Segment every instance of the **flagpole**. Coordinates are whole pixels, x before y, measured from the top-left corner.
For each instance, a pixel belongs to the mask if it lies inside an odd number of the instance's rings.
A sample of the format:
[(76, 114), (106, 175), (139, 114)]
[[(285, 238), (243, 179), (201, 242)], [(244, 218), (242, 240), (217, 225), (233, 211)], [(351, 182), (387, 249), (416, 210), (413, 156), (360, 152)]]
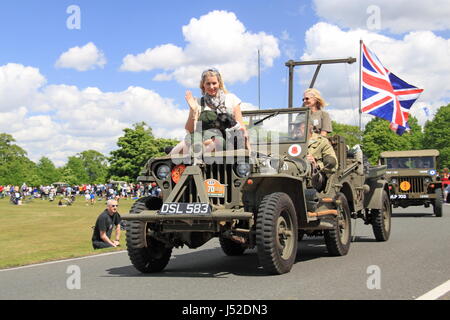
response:
[(260, 71), (260, 51), (258, 48), (258, 109), (261, 109), (261, 105), (260, 90), (260, 80), (261, 76)]
[(361, 71), (362, 59), (362, 39), (360, 39), (359, 56), (360, 61), (359, 66), (359, 129), (361, 132), (362, 128), (362, 112), (361, 108), (362, 102), (361, 104), (362, 98), (362, 88), (361, 81), (362, 81), (361, 77), (362, 69)]

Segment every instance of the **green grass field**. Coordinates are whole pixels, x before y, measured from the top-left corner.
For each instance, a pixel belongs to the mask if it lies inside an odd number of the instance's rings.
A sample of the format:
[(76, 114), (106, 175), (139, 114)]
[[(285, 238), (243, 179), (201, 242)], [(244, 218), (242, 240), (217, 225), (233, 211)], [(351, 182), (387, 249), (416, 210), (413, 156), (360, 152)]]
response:
[[(58, 199), (54, 201), (35, 199), (19, 206), (11, 204), (7, 198), (0, 199), (0, 241), (1, 245), (0, 254), (0, 269), (10, 267), (61, 259), (77, 257), (126, 249), (124, 229), (121, 233), (121, 247), (98, 250), (92, 249), (91, 238), (97, 216), (106, 208), (106, 201), (98, 201), (92, 206), (85, 203), (84, 197), (79, 196), (71, 206), (63, 207), (58, 206)], [(119, 213), (123, 214), (128, 213), (134, 200), (121, 199), (119, 203)], [(114, 240), (115, 231), (113, 231), (112, 237)]]

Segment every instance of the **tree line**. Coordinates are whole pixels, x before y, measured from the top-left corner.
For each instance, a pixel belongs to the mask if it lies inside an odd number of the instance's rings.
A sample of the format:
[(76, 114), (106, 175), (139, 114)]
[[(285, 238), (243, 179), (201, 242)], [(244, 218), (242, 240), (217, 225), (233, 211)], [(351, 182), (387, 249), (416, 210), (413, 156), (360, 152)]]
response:
[[(131, 128), (123, 128), (123, 136), (119, 137), (117, 143), (118, 148), (106, 156), (95, 150), (87, 150), (68, 157), (67, 163), (61, 167), (56, 167), (48, 157), (41, 157), (37, 163), (30, 160), (25, 150), (16, 144), (12, 135), (5, 133), (0, 133), (0, 185), (20, 185), (25, 182), (29, 186), (49, 185), (55, 182), (60, 181), (73, 185), (105, 183), (110, 180), (118, 180), (130, 182), (134, 182), (148, 159), (164, 155), (165, 147), (177, 145), (178, 141), (173, 139), (157, 138), (153, 135), (152, 130), (145, 122), (134, 123)], [(357, 144), (361, 144), (364, 154), (372, 164), (376, 164), (382, 151), (430, 149), (437, 149), (440, 153), (440, 169), (450, 166), (450, 104), (440, 107), (433, 120), (426, 122), (423, 128), (418, 124), (417, 118), (410, 117), (408, 122), (411, 128), (410, 132), (400, 136), (390, 130), (388, 121), (378, 118), (373, 118), (362, 131), (356, 126), (340, 124), (333, 121), (333, 134), (339, 134), (344, 136), (347, 146), (351, 147)]]
[(24, 183), (30, 186), (48, 185), (60, 181), (71, 185), (94, 184), (106, 183), (110, 180), (117, 180), (129, 182), (134, 182), (148, 159), (163, 155), (165, 147), (175, 145), (178, 141), (171, 139), (155, 138), (151, 129), (143, 122), (133, 124), (132, 128), (124, 128), (124, 134), (117, 141), (118, 149), (111, 152), (109, 157), (95, 150), (87, 150), (68, 157), (67, 164), (57, 168), (50, 159), (44, 156), (36, 163), (29, 159), (25, 150), (14, 143), (15, 139), (9, 134), (0, 132), (0, 185), (20, 185)]

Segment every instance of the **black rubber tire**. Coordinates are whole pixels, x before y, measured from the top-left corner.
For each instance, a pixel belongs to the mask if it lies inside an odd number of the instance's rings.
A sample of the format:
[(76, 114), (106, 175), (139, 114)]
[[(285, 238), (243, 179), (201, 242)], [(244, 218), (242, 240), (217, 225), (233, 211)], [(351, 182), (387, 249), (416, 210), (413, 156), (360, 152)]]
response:
[(282, 274), (290, 271), (296, 258), (298, 233), (296, 212), (292, 201), (288, 195), (284, 193), (273, 193), (265, 196), (259, 206), (258, 210), (256, 226), (256, 244), (259, 261), (264, 270), (270, 274)]
[(433, 204), (433, 211), (436, 217), (442, 217), (443, 213), (442, 214), (443, 207), (442, 209), (443, 203), (443, 193), (442, 189), (438, 188), (440, 189), (436, 189), (435, 192), (436, 197)]
[(341, 201), (337, 208), (338, 214), (334, 229), (324, 231), (324, 238), (325, 242), (328, 252), (331, 256), (343, 256), (347, 254), (349, 250), (351, 241), (351, 217), (350, 210), (348, 205), (348, 201), (343, 193), (337, 193), (336, 199)]
[(222, 249), (224, 253), (228, 256), (238, 256), (243, 255), (246, 249), (247, 248), (242, 245), (243, 244), (237, 243), (231, 240), (220, 235), (219, 237), (219, 241)]
[(377, 241), (386, 241), (390, 238), (391, 226), (392, 208), (390, 202), (389, 197), (386, 191), (383, 191), (382, 200), (382, 206), (383, 206), (381, 210), (371, 210), (372, 218), (372, 227), (375, 237)]
[[(172, 248), (166, 248), (163, 243), (151, 237), (145, 238), (147, 226), (147, 224), (139, 221), (127, 221), (127, 228), (126, 236), (127, 244), (127, 249), (129, 257), (134, 267), (139, 271), (143, 273), (153, 273), (162, 271), (167, 265), (170, 259), (172, 251)], [(137, 214), (147, 209), (146, 204), (148, 197), (137, 200), (130, 209), (130, 214)]]

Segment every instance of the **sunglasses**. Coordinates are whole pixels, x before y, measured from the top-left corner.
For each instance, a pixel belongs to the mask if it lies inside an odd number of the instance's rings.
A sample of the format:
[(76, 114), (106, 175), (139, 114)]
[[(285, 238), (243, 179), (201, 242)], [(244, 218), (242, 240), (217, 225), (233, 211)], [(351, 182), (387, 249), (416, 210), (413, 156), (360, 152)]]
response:
[(208, 73), (208, 72), (212, 72), (216, 74), (220, 75), (220, 73), (217, 69), (213, 68), (212, 68), (205, 70), (204, 72), (203, 70), (202, 77)]
[(311, 97), (305, 97), (307, 98), (303, 98), (302, 101), (308, 101), (308, 100), (313, 98), (314, 97), (309, 98)]
[(118, 207), (120, 205), (111, 205), (111, 207)]

